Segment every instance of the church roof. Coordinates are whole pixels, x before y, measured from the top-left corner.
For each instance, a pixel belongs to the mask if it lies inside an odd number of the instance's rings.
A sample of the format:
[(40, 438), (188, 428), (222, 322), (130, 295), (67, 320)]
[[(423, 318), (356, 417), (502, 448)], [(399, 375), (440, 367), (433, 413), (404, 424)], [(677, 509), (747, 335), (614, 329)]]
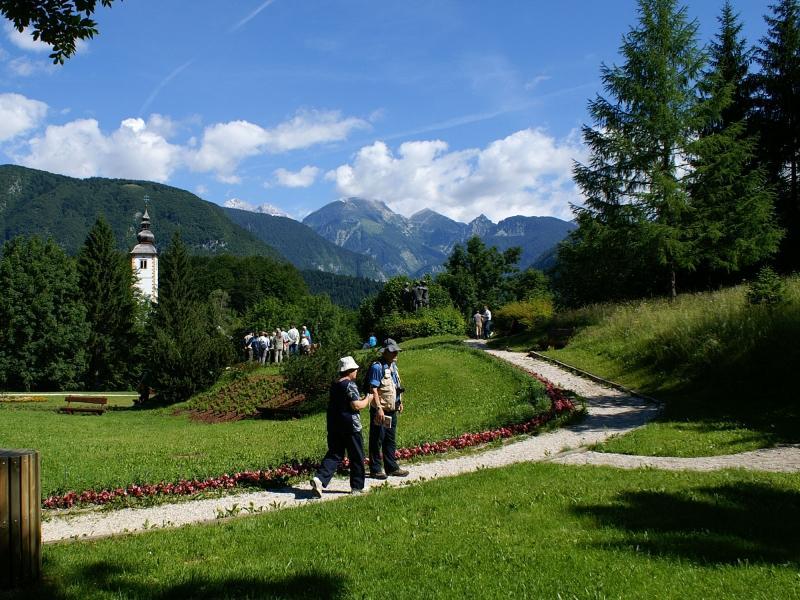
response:
[(144, 255), (157, 255), (158, 253), (154, 245), (154, 235), (150, 228), (150, 216), (146, 207), (137, 237), (138, 244), (131, 250), (131, 254)]

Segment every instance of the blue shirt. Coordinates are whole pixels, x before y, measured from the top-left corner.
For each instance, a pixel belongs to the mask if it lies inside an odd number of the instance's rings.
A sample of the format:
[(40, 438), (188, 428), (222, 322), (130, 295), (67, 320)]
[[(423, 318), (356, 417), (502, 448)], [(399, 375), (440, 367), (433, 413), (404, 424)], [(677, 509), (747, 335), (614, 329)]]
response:
[(368, 342), (369, 347), (372, 348), (376, 347), (377, 345), (377, 340), (375, 336), (370, 336)]

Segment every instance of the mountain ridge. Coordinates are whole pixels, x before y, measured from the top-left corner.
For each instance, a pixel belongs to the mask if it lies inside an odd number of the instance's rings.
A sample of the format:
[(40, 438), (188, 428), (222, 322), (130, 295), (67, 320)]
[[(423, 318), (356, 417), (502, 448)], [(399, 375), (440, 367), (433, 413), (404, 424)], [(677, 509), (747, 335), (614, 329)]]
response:
[(520, 267), (532, 266), (540, 268), (551, 265), (554, 248), (576, 225), (554, 217), (530, 217), (518, 215), (503, 219), (496, 224), (483, 214), (468, 223), (458, 222), (429, 208), (421, 209), (407, 218), (393, 211), (383, 201), (352, 197), (332, 202), (306, 216), (302, 221), (332, 243), (354, 251), (371, 255), (387, 275), (405, 274), (416, 277), (426, 272), (442, 271), (444, 263), (455, 245), (466, 241), (476, 234), (489, 246), (495, 246), (502, 251), (517, 245), (522, 248)]

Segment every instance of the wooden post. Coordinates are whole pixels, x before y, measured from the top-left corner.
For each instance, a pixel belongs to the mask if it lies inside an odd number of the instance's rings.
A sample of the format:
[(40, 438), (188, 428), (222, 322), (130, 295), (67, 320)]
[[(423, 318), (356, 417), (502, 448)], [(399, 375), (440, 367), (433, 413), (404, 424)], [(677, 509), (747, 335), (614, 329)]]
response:
[(34, 450), (0, 450), (0, 588), (7, 588), (37, 580), (41, 572), (41, 509), (40, 486), (40, 454)]

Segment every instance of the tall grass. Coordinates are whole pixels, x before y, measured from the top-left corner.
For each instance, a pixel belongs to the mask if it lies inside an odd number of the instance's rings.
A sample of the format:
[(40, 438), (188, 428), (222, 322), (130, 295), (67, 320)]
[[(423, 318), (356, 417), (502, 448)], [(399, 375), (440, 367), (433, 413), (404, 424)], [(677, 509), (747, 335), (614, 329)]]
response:
[(647, 300), (616, 305), (598, 305), (558, 315), (558, 324), (582, 327), (562, 355), (592, 355), (617, 375), (628, 372), (635, 383), (651, 388), (670, 387), (722, 378), (728, 383), (757, 378), (774, 387), (776, 378), (786, 382), (786, 373), (799, 363), (798, 340), (800, 336), (800, 276), (787, 279), (787, 302), (773, 306), (747, 304), (745, 285), (716, 292), (680, 295), (674, 302), (663, 299)]

